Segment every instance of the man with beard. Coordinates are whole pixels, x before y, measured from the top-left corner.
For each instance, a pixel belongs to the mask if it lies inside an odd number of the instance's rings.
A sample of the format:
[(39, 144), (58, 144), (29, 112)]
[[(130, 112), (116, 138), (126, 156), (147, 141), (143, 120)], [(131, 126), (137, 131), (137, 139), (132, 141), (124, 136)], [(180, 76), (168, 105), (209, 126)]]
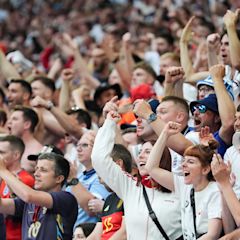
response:
[(93, 65), (93, 76), (101, 82), (107, 82), (110, 72), (109, 63), (107, 58), (103, 49), (99, 48), (94, 48), (91, 53), (91, 57)]

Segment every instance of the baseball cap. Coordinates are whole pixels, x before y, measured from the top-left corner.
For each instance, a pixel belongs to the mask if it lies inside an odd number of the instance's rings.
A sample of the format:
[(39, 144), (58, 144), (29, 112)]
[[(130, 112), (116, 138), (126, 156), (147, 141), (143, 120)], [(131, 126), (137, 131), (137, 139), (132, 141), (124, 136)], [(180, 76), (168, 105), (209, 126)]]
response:
[(100, 97), (103, 92), (107, 90), (112, 89), (116, 91), (116, 94), (120, 100), (121, 96), (122, 98), (122, 93), (120, 85), (116, 83), (116, 84), (111, 85), (107, 83), (102, 83), (96, 90), (94, 94), (94, 101), (96, 102)]
[(200, 85), (206, 85), (211, 87), (214, 88), (214, 86), (211, 76), (208, 76), (207, 78), (200, 80), (196, 83), (197, 88), (199, 88)]
[(203, 105), (207, 107), (207, 109), (212, 111), (218, 114), (219, 114), (218, 109), (218, 105), (217, 101), (216, 94), (211, 94), (207, 96), (207, 97), (200, 100), (191, 102), (190, 104), (190, 108), (192, 115), (194, 111), (194, 107), (197, 105)]
[(157, 99), (150, 99), (148, 102), (151, 107), (152, 110), (155, 114), (156, 112), (156, 110), (158, 106), (160, 103)]
[(55, 153), (63, 156), (64, 155), (62, 151), (60, 149), (53, 145), (45, 145), (40, 152), (41, 153), (36, 154), (32, 154), (28, 155), (27, 159), (31, 161), (35, 161), (39, 159), (38, 158), (41, 154), (48, 153)]

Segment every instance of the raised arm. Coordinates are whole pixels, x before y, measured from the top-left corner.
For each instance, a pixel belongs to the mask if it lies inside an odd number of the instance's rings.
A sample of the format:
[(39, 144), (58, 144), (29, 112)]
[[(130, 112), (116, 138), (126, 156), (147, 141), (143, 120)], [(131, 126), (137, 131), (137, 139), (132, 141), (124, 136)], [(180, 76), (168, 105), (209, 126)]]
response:
[(106, 36), (104, 38), (102, 44), (102, 46), (106, 55), (108, 59), (115, 67), (119, 75), (122, 82), (122, 84), (126, 90), (129, 90), (131, 85), (132, 71), (135, 64), (131, 54), (130, 48), (129, 44), (131, 36), (130, 33), (125, 33), (122, 38), (122, 47), (119, 53), (115, 52), (113, 42), (110, 37)]
[[(159, 167), (160, 162), (163, 154), (163, 152), (166, 146), (167, 141), (170, 135), (173, 135), (179, 133), (181, 128), (181, 125), (177, 123), (173, 122), (168, 122), (162, 131), (153, 148), (152, 149), (147, 162), (145, 166), (150, 176), (162, 186), (167, 188), (172, 191), (174, 191), (174, 188), (173, 173)], [(171, 158), (167, 160), (171, 161)]]
[[(167, 146), (181, 155), (183, 154), (186, 148), (192, 145), (192, 142), (187, 139), (186, 139), (184, 135), (180, 133), (178, 133), (168, 138), (170, 139), (167, 140)], [(138, 100), (134, 105), (134, 109), (133, 110), (135, 114), (142, 118), (146, 119), (153, 113), (150, 106), (146, 101), (142, 100)], [(165, 123), (158, 117), (156, 120), (151, 122), (150, 124), (153, 129), (158, 136), (160, 135), (166, 123)]]
[[(79, 138), (81, 137), (83, 133), (82, 131), (82, 127), (80, 127), (76, 119), (73, 117), (67, 114), (60, 109), (56, 107), (47, 101), (37, 96), (32, 101), (32, 106), (38, 108), (36, 107), (41, 107), (47, 109), (45, 110), (49, 110), (56, 119), (57, 121), (65, 131), (66, 132), (73, 136), (77, 138)], [(43, 118), (43, 122), (47, 120)]]
[(212, 161), (211, 166), (212, 171), (213, 175), (219, 186), (224, 197), (228, 207), (234, 219), (237, 226), (239, 227), (240, 225), (240, 204), (232, 188), (232, 186), (229, 180), (230, 178), (231, 169), (230, 165), (225, 164), (220, 154), (215, 154)]
[(3, 75), (6, 79), (20, 79), (21, 77), (19, 73), (18, 73), (16, 69), (7, 59), (4, 53), (0, 50), (0, 69)]
[[(14, 193), (21, 199), (25, 202), (29, 203), (33, 203), (39, 206), (46, 207), (50, 209), (53, 207), (53, 201), (52, 197), (49, 193), (35, 190), (26, 185), (22, 182), (16, 177), (6, 168), (4, 160), (2, 156), (0, 156), (0, 177), (5, 181), (9, 188), (11, 188)], [(15, 207), (8, 203), (12, 208), (8, 210), (12, 210), (11, 211), (15, 210)], [(13, 214), (14, 212), (10, 213)], [(3, 200), (2, 201), (4, 204)]]
[(177, 96), (183, 98), (183, 85), (184, 79), (183, 81), (184, 76), (184, 72), (182, 67), (169, 67), (166, 72), (165, 77), (164, 92), (164, 96)]
[(218, 64), (218, 54), (220, 47), (220, 35), (218, 33), (215, 33), (208, 35), (207, 40), (207, 48), (208, 64), (209, 68), (214, 65)]
[(227, 91), (225, 86), (224, 83), (223, 78), (225, 74), (225, 69), (224, 65), (219, 65), (214, 66), (210, 68), (210, 73), (212, 77), (214, 85), (215, 92), (217, 97), (218, 106), (219, 114), (221, 121), (221, 127), (219, 131), (219, 135), (222, 139), (227, 145), (231, 145), (232, 141), (232, 136), (234, 132), (233, 126), (234, 124), (235, 112), (235, 108), (234, 103)]
[(188, 48), (188, 44), (191, 38), (192, 30), (192, 26), (195, 16), (192, 16), (184, 28), (181, 35), (180, 40), (180, 55), (181, 65), (183, 68), (186, 75), (186, 77), (187, 81), (188, 81), (190, 77), (194, 72), (192, 61), (189, 54)]
[(87, 67), (87, 64), (80, 53), (78, 48), (77, 45), (70, 36), (66, 33), (64, 33), (63, 36), (64, 43), (71, 49), (74, 57), (74, 69), (77, 70), (90, 86), (95, 89), (96, 88), (100, 85), (100, 83), (97, 79), (93, 77)]
[(230, 56), (232, 67), (233, 67), (238, 70), (240, 70), (240, 42), (237, 33), (237, 27), (236, 27), (238, 20), (240, 9), (237, 9), (235, 13), (229, 10), (227, 10), (227, 11), (223, 18), (224, 23), (226, 27), (227, 33), (229, 40), (229, 44)]
[(71, 91), (70, 82), (73, 78), (74, 73), (73, 69), (69, 69), (64, 69), (61, 74), (62, 84), (59, 97), (59, 107), (62, 111), (66, 112), (70, 107), (70, 93)]

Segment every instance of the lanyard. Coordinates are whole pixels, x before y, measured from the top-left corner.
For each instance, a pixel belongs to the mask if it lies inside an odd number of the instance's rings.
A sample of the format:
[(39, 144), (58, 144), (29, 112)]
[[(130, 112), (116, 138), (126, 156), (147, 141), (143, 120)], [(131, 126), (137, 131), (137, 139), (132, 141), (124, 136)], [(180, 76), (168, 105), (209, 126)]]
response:
[(41, 207), (39, 206), (35, 206), (35, 208), (32, 220), (33, 220), (34, 223), (37, 222), (38, 218), (38, 215), (40, 211)]

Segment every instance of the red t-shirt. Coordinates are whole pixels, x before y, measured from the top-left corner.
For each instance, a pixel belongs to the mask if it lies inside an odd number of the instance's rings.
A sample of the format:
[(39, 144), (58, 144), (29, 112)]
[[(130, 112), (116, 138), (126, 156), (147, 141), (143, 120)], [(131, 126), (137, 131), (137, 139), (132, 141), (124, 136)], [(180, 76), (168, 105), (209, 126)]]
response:
[[(12, 216), (8, 216), (5, 218), (6, 232), (6, 240), (21, 240), (21, 225), (22, 219), (17, 218)], [(20, 181), (29, 186), (32, 187), (34, 186), (34, 177), (26, 171), (24, 170), (22, 170), (17, 174)], [(8, 187), (5, 182), (6, 181), (2, 181), (0, 185), (0, 197), (3, 198), (14, 198), (15, 196), (10, 192)]]

